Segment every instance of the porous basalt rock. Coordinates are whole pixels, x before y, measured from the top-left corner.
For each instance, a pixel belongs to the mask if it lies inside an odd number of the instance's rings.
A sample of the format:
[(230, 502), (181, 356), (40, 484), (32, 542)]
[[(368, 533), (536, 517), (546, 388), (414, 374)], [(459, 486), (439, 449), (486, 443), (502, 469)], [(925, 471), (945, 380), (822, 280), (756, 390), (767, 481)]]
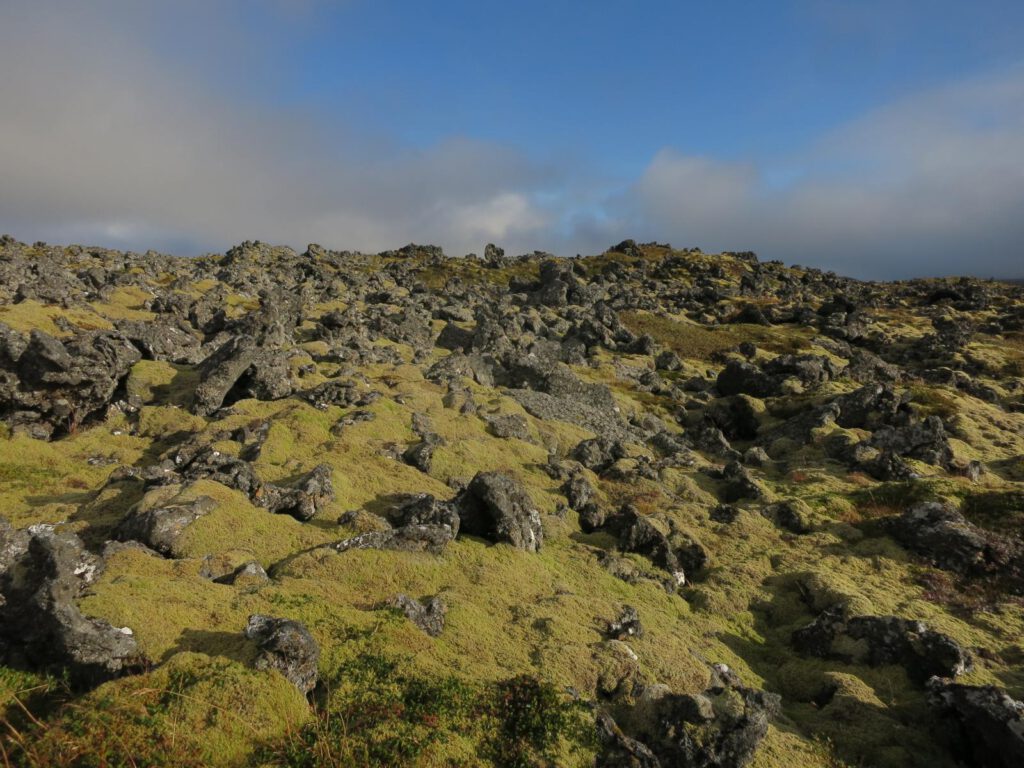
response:
[[(661, 686), (649, 686), (639, 697), (635, 705), (618, 710), (616, 720), (629, 741), (623, 740), (609, 724), (603, 729), (616, 735), (605, 739), (611, 748), (646, 761), (638, 764), (685, 766), (695, 768), (733, 768), (747, 765), (754, 757), (758, 747), (767, 734), (770, 721), (781, 711), (781, 700), (777, 695), (745, 687), (728, 667), (717, 663), (712, 667), (711, 680), (703, 692), (696, 694), (676, 694)], [(658, 762), (650, 762), (652, 755)]]
[(929, 684), (929, 702), (939, 716), (941, 728), (954, 753), (966, 765), (990, 766), (994, 768), (1015, 768), (1024, 760), (1024, 703), (1012, 698), (1004, 691), (994, 686), (975, 686), (958, 684), (935, 677)]
[(0, 660), (6, 664), (67, 673), (74, 685), (87, 686), (143, 669), (147, 663), (139, 649), (131, 629), (114, 627), (108, 621), (84, 616), (76, 603), (77, 598), (98, 578), (103, 568), (102, 559), (88, 552), (75, 534), (55, 531), (51, 526), (34, 526), (26, 531), (0, 530)]
[(509, 476), (498, 472), (477, 473), (457, 501), (462, 532), (497, 542), (507, 542), (516, 548), (532, 552), (539, 551), (543, 543), (543, 532), (540, 515), (527, 492), (520, 483)]
[(319, 646), (304, 625), (300, 622), (258, 614), (250, 615), (244, 631), (245, 637), (256, 644), (259, 651), (255, 664), (257, 669), (275, 670), (280, 673), (302, 693), (308, 695), (316, 685), (318, 678)]
[(973, 666), (972, 656), (948, 636), (930, 629), (922, 622), (891, 616), (848, 616), (846, 608), (840, 605), (825, 610), (810, 624), (794, 632), (792, 638), (793, 646), (802, 653), (823, 658), (838, 658), (850, 663), (864, 663), (874, 666), (885, 664), (898, 664), (904, 666), (912, 678), (921, 683), (933, 676), (952, 678), (971, 670)]

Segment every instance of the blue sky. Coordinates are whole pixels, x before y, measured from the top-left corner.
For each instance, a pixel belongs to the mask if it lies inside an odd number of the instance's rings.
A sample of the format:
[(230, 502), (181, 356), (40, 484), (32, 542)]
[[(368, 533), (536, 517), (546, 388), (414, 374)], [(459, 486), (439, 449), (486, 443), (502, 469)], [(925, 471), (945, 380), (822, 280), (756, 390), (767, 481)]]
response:
[(248, 239), (376, 250), (414, 241), (436, 241), (452, 253), (478, 252), (491, 239), (514, 251), (595, 252), (627, 236), (719, 249), (751, 249), (770, 257), (879, 278), (944, 273), (1024, 275), (1024, 2), (804, 0), (800, 2), (365, 2), (361, 0), (235, 0), (167, 2), (6, 0), (0, 9), (0, 228), (18, 237), (197, 253)]

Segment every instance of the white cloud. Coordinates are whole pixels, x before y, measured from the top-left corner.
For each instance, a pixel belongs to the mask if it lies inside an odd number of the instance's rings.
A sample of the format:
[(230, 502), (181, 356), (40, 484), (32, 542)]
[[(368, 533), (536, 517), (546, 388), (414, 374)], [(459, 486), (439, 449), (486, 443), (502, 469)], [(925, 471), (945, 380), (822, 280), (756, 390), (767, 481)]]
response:
[[(774, 258), (819, 265), (862, 276), (902, 276), (957, 272), (1003, 275), (1024, 274), (1024, 114), (1024, 70), (965, 82), (905, 100), (847, 125), (794, 157), (775, 160), (771, 167), (710, 161), (667, 149), (657, 154), (625, 199), (612, 202), (613, 207), (625, 204), (632, 214), (631, 224), (652, 236), (719, 249), (752, 249)], [(791, 177), (789, 184), (768, 183), (772, 177)]]

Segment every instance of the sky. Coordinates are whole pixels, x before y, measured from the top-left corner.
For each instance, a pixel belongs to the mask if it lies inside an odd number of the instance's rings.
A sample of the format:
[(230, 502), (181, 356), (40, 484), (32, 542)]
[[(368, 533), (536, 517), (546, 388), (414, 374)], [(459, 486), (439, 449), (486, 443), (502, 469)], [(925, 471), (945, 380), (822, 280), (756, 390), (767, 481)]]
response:
[(1021, 278), (1024, 273), (1024, 6), (1020, 0), (707, 0), (468, 1), (306, 0), (0, 0), (0, 230), (21, 239), (198, 255), (253, 239), (303, 248), (312, 241), (336, 249), (379, 251), (412, 242), (440, 244), (451, 255), (479, 252), (491, 241), (513, 254), (542, 250), (562, 255), (597, 253), (627, 237), (707, 250), (753, 250), (761, 256), (871, 279), (957, 274)]

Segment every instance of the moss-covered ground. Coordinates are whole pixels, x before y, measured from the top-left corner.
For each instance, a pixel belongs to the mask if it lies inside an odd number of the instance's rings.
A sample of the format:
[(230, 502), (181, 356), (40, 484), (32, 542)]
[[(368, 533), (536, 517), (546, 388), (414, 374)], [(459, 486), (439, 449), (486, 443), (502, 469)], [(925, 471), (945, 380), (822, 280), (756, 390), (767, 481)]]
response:
[[(237, 492), (204, 480), (191, 492), (213, 498), (217, 509), (187, 529), (173, 561), (125, 547), (111, 556), (100, 579), (79, 603), (84, 613), (132, 628), (153, 669), (106, 684), (84, 696), (70, 695), (60, 680), (0, 668), (3, 759), (12, 765), (338, 765), (590, 765), (595, 754), (587, 705), (632, 675), (690, 693), (704, 688), (709, 662), (725, 662), (748, 684), (782, 694), (784, 709), (752, 763), (755, 768), (814, 768), (825, 765), (953, 767), (941, 743), (932, 735), (922, 688), (897, 666), (872, 667), (798, 657), (788, 636), (833, 602), (846, 601), (858, 612), (918, 618), (975, 652), (976, 664), (966, 682), (999, 684), (1018, 697), (1024, 695), (1024, 609), (1012, 596), (970, 604), (934, 570), (880, 533), (874, 522), (923, 499), (953, 499), (978, 523), (1014, 536), (1022, 533), (1020, 456), (1024, 453), (1024, 418), (949, 387), (922, 384), (912, 389), (915, 409), (950, 420), (957, 455), (993, 466), (977, 483), (924, 468), (922, 480), (882, 484), (828, 459), (823, 448), (834, 427), (756, 473), (773, 497), (803, 500), (812, 530), (804, 536), (781, 531), (747, 503), (731, 526), (711, 521), (714, 485), (699, 468), (666, 470), (659, 480), (594, 481), (609, 503), (631, 501), (672, 521), (707, 548), (711, 561), (700, 577), (675, 594), (653, 579), (625, 582), (602, 564), (617, 542), (607, 534), (583, 534), (544, 464), (593, 434), (571, 424), (534, 419), (502, 391), (465, 380), (479, 410), (474, 414), (444, 407), (444, 388), (425, 379), (405, 348), (406, 364), (362, 369), (367, 385), (385, 395), (366, 408), (375, 418), (331, 432), (347, 410), (333, 406), (321, 411), (296, 398), (272, 402), (242, 401), (216, 423), (187, 412), (199, 375), (194, 367), (142, 360), (133, 368), (126, 390), (143, 405), (131, 424), (123, 414), (52, 443), (6, 434), (0, 441), (0, 512), (16, 525), (61, 522), (98, 547), (142, 490), (134, 481), (105, 484), (114, 467), (150, 465), (183, 436), (273, 422), (255, 467), (263, 481), (285, 482), (324, 462), (331, 467), (336, 498), (309, 523), (272, 515)], [(439, 555), (367, 550), (336, 552), (319, 546), (359, 532), (359, 523), (336, 523), (345, 511), (377, 509), (396, 494), (426, 492), (448, 499), (453, 484), (494, 468), (521, 479), (544, 518), (545, 547), (536, 555), (462, 536)], [(711, 328), (690, 319), (638, 311), (622, 312), (623, 323), (681, 355), (686, 376), (716, 369), (719, 355), (750, 339), (767, 353), (828, 353), (807, 329), (737, 324)], [(254, 650), (240, 632), (252, 612), (304, 621), (322, 649), (321, 687), (310, 704), (277, 673), (251, 669)], [(59, 336), (58, 315), (81, 328), (105, 328), (118, 318), (146, 319), (139, 289), (121, 289), (86, 309), (64, 310), (28, 301), (0, 308), (0, 320), (22, 332), (37, 328)], [(672, 406), (617, 374), (610, 356), (576, 370), (582, 378), (610, 384), (625, 412), (669, 414)], [(444, 632), (435, 639), (380, 605), (398, 593), (444, 597), (450, 608)], [(389, 449), (413, 443), (412, 414), (425, 414), (446, 443), (437, 449), (428, 474), (395, 459)], [(468, 262), (447, 272), (425, 266), (422, 281), (435, 288), (453, 278), (501, 285), (530, 275), (530, 264), (492, 271)], [(205, 557), (258, 562), (273, 576), (268, 583), (217, 584), (201, 575)], [(645, 629), (628, 658), (605, 640), (605, 627), (626, 605), (636, 606)], [(529, 440), (492, 436), (484, 416), (513, 413), (527, 419)], [(980, 344), (974, 352), (994, 369), (1024, 360), (1019, 344)], [(893, 312), (884, 322), (912, 335), (913, 322)], [(583, 261), (583, 269), (597, 271), (621, 253)], [(617, 357), (620, 364), (650, 367), (650, 358)], [(640, 571), (652, 571), (646, 559), (627, 554)], [(324, 381), (330, 366), (322, 364), (309, 382)]]

